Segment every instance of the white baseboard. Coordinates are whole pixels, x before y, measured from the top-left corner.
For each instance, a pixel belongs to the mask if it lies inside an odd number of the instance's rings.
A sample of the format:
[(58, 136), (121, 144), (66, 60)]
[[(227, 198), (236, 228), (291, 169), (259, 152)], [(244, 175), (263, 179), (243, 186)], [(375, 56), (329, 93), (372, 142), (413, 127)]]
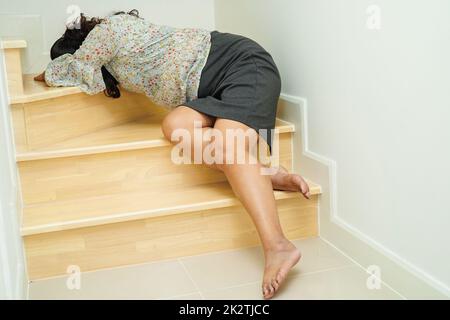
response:
[(450, 297), (450, 289), (444, 284), (379, 243), (374, 239), (363, 233), (340, 217), (338, 213), (337, 182), (337, 163), (333, 160), (320, 155), (309, 149), (308, 128), (308, 108), (306, 99), (282, 93), (278, 107), (278, 117), (294, 124), (296, 128), (293, 141), (294, 153), (293, 157), (294, 163), (294, 171), (302, 174), (311, 180), (321, 185), (323, 193), (319, 199), (319, 235), (365, 268), (372, 265), (378, 265), (382, 271), (382, 281), (394, 289), (401, 295), (408, 299), (444, 299)]

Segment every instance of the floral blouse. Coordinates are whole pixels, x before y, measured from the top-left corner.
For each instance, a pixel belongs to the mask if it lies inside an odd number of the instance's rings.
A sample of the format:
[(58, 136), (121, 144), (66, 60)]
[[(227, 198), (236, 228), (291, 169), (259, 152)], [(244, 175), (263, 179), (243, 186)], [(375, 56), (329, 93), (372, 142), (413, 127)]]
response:
[(80, 48), (73, 54), (65, 54), (50, 62), (45, 73), (46, 83), (51, 86), (77, 86), (83, 91), (89, 94), (97, 94), (105, 89), (101, 69), (102, 65), (113, 75), (124, 89), (135, 92), (144, 93), (157, 104), (169, 107), (174, 107), (196, 98), (200, 81), (200, 76), (207, 59), (211, 45), (210, 32), (202, 29), (186, 28), (178, 28), (156, 25), (145, 20), (124, 14), (110, 17), (96, 27), (90, 32)]

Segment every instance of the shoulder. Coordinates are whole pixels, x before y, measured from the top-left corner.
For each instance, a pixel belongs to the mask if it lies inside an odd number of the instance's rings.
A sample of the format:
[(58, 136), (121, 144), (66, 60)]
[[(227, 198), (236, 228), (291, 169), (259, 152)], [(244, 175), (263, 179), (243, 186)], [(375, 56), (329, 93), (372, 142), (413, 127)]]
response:
[(126, 14), (118, 14), (105, 18), (102, 24), (104, 24), (106, 28), (109, 28), (112, 32), (112, 33), (124, 36), (124, 33), (130, 33), (131, 30), (137, 32), (137, 30), (145, 29), (149, 26), (148, 22), (144, 19), (133, 16)]
[(143, 19), (141, 19), (127, 14), (117, 14), (105, 18), (103, 22), (105, 24), (114, 25), (131, 23), (135, 21), (139, 21)]

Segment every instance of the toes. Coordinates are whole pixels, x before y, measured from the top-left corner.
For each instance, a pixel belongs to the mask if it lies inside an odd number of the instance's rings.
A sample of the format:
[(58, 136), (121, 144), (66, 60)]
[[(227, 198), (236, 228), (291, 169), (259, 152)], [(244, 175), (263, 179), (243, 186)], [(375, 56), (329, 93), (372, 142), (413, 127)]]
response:
[(310, 192), (308, 184), (302, 179), (301, 180), (300, 184), (301, 192), (305, 197), (305, 198), (309, 199), (310, 197)]
[(274, 287), (275, 292), (278, 291), (279, 287), (280, 286), (278, 281), (275, 279), (271, 282), (273, 289)]
[(279, 289), (281, 285), (285, 278), (285, 276), (282, 272), (278, 272), (275, 278), (273, 279), (269, 282), (265, 282), (262, 287), (262, 291), (264, 299), (271, 299)]
[(272, 284), (270, 283), (266, 283), (264, 284), (263, 285), (263, 295), (264, 299), (271, 299), (274, 295), (276, 290)]
[(291, 175), (291, 178), (296, 187), (303, 195), (305, 198), (309, 199), (310, 197), (310, 192), (309, 187), (305, 180), (299, 175), (295, 174), (296, 175)]
[(275, 290), (273, 286), (270, 284), (268, 285), (269, 289), (269, 293), (268, 293), (265, 298), (267, 299), (271, 299), (274, 295), (275, 294)]
[(262, 287), (263, 291), (262, 289), (263, 293), (263, 296), (266, 300), (270, 294), (270, 288), (269, 284), (265, 283), (264, 285), (263, 283), (263, 289)]
[(263, 287), (263, 295), (264, 299), (271, 299), (279, 289), (280, 287), (280, 285), (284, 278), (281, 273), (278, 273), (276, 277), (277, 278), (272, 279), (272, 281), (264, 284)]
[(276, 280), (278, 284), (281, 284), (284, 280), (285, 276), (282, 272), (278, 272), (277, 277), (276, 275)]

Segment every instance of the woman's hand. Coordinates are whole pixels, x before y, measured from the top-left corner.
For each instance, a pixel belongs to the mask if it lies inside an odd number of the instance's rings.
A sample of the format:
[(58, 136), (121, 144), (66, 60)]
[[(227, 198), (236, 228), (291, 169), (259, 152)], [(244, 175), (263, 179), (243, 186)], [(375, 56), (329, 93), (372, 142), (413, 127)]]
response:
[(34, 80), (37, 81), (45, 82), (45, 70), (44, 72), (34, 77)]

